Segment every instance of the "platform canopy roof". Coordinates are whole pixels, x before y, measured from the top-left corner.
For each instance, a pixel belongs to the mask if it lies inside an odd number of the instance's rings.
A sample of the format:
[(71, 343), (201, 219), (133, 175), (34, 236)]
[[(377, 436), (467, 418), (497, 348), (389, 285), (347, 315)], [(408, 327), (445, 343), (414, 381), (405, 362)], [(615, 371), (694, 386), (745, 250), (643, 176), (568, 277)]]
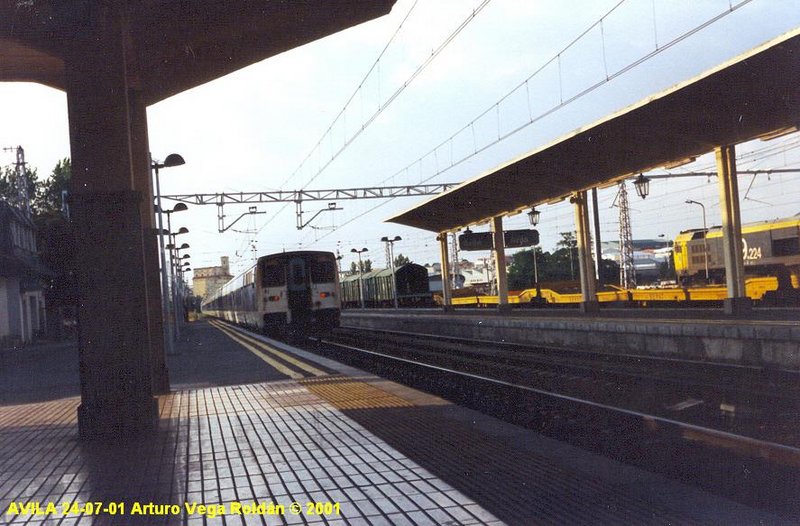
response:
[(92, 33), (104, 9), (119, 9), (124, 15), (128, 50), (132, 55), (135, 70), (131, 79), (141, 91), (146, 104), (151, 104), (282, 52), (388, 13), (396, 0), (351, 0), (335, 2), (321, 2), (313, 0), (105, 0), (0, 0), (0, 81), (31, 81), (61, 89), (65, 88), (65, 54), (77, 40)]
[(800, 124), (800, 29), (780, 37), (697, 77), (649, 98), (487, 172), (388, 220), (392, 222), (436, 232), (452, 231), (487, 221), (493, 217), (517, 213), (531, 206), (564, 198), (576, 191), (609, 184), (645, 171), (706, 153), (719, 146), (737, 144), (781, 130), (787, 130)]

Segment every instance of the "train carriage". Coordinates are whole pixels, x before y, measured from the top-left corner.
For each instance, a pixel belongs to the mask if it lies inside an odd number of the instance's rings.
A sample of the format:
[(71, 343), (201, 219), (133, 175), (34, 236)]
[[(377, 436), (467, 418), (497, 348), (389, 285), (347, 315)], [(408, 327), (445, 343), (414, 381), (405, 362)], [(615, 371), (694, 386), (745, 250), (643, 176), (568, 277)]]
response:
[(263, 331), (268, 334), (283, 336), (308, 332), (313, 333), (329, 330), (339, 326), (341, 299), (335, 255), (328, 252), (294, 251), (260, 257), (256, 264), (224, 285), (201, 305), (205, 314)]
[[(364, 307), (390, 307), (394, 305), (394, 297), (395, 289), (392, 285), (392, 276), (391, 269), (378, 269), (363, 273), (360, 277), (357, 273), (341, 278), (342, 288), (342, 299), (344, 306), (355, 307), (360, 305), (359, 280), (363, 289)], [(395, 268), (395, 280), (397, 293), (398, 305), (404, 307), (433, 305), (432, 296), (429, 286), (427, 268), (413, 263), (408, 263)]]
[(430, 287), (428, 271), (425, 267), (413, 263), (409, 263), (396, 268), (396, 280), (398, 299), (399, 304), (403, 306), (429, 306), (433, 305), (432, 294)]

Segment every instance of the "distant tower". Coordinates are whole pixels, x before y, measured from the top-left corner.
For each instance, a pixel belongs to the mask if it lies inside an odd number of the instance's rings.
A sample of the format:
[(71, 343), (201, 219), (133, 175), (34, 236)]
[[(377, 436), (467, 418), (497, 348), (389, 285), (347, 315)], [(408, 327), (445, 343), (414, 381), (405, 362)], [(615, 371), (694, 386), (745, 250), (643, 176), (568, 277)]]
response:
[(618, 196), (619, 204), (619, 241), (620, 263), (620, 287), (627, 289), (636, 287), (636, 280), (634, 264), (632, 235), (629, 206), (625, 181), (619, 182), (619, 192)]
[(15, 200), (13, 205), (22, 211), (29, 217), (31, 213), (30, 197), (28, 193), (28, 181), (25, 166), (26, 166), (24, 154), (24, 150), (20, 145), (15, 148), (4, 148), (5, 151), (16, 151), (16, 157), (14, 176), (12, 180), (12, 185), (16, 191)]
[(460, 262), (459, 254), (459, 250), (457, 237), (457, 233), (454, 232), (452, 235), (451, 256), (451, 277), (453, 288), (458, 288), (459, 260)]

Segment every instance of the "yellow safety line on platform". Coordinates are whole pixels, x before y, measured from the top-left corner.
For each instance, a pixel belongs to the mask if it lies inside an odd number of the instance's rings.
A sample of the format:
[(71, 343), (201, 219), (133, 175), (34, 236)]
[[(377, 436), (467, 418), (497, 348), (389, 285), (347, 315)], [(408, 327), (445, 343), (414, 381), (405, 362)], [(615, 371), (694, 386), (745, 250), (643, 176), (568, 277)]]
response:
[(240, 332), (233, 328), (228, 328), (229, 330), (233, 330), (241, 337), (254, 344), (264, 350), (285, 361), (290, 363), (315, 376), (329, 376), (326, 372), (316, 368), (309, 364), (295, 358), (290, 355), (279, 350), (247, 334)]
[(295, 380), (304, 379), (305, 375), (291, 369), (274, 359), (264, 355), (264, 352), (252, 346), (243, 339), (238, 337), (234, 332), (218, 323), (211, 321), (211, 325), (218, 329), (230, 338), (251, 352), (277, 370)]

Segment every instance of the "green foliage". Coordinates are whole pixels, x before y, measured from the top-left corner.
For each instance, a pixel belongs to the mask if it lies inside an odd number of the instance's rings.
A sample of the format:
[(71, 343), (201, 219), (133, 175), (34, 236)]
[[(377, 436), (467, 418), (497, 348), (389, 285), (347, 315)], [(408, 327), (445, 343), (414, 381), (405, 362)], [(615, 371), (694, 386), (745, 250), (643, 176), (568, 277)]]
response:
[(64, 193), (69, 191), (71, 175), (71, 159), (65, 158), (58, 162), (48, 179), (39, 184), (35, 198), (34, 217), (38, 233), (38, 246), (42, 262), (54, 272), (55, 276), (52, 280), (48, 294), (49, 301), (75, 302), (76, 296), (76, 283), (74, 275), (75, 237), (72, 225), (62, 213)]
[(600, 268), (600, 279), (603, 284), (619, 284), (619, 264), (612, 260), (602, 258)]
[(71, 177), (71, 163), (70, 159), (66, 158), (58, 162), (51, 174), (49, 179), (39, 184), (36, 194), (36, 208), (39, 214), (54, 215), (60, 215), (63, 207), (63, 192), (68, 191)]
[[(364, 273), (372, 271), (372, 263), (370, 259), (366, 259), (361, 261), (361, 269)], [(358, 263), (354, 261), (355, 262), (351, 262), (350, 274), (357, 274), (359, 270), (358, 269)]]
[(411, 260), (407, 257), (402, 254), (399, 254), (395, 257), (394, 262), (395, 268), (397, 268), (401, 266), (406, 264), (411, 263)]
[[(551, 253), (542, 251), (540, 247), (536, 247), (536, 266), (540, 283), (572, 281), (579, 279), (577, 263), (577, 250), (568, 248), (571, 241), (567, 236), (559, 243), (562, 247)], [(535, 287), (533, 251), (529, 249), (518, 252), (512, 256), (508, 278), (510, 290), (522, 290)], [(604, 283), (614, 283), (618, 281), (619, 269), (618, 265), (610, 260), (602, 259), (601, 264), (601, 278)], [(572, 263), (572, 269), (570, 263), (570, 252), (573, 252)]]
[[(12, 184), (16, 176), (16, 168), (13, 166), (6, 166), (2, 173), (0, 173), (0, 199), (12, 204), (16, 203), (16, 190)], [(25, 172), (27, 180), (27, 187), (28, 195), (31, 199), (31, 203), (32, 209), (35, 214), (36, 208), (36, 197), (38, 189), (43, 183), (38, 181), (37, 171), (26, 167)]]
[[(34, 221), (44, 216), (56, 216), (61, 214), (62, 204), (62, 192), (69, 189), (69, 184), (71, 176), (71, 164), (70, 159), (66, 158), (57, 163), (49, 177), (43, 181), (39, 180), (37, 170), (28, 168), (25, 169), (28, 187), (28, 194), (31, 204), (31, 208)], [(8, 165), (0, 175), (0, 198), (10, 203), (16, 203), (16, 191), (13, 186), (12, 182), (15, 178), (16, 168)]]
[[(54, 274), (46, 291), (48, 302), (54, 300), (73, 301), (75, 296), (75, 281), (73, 277), (74, 245), (74, 233), (71, 225), (62, 214), (62, 192), (69, 189), (71, 174), (71, 164), (69, 159), (63, 159), (57, 163), (50, 176), (44, 180), (39, 180), (36, 170), (26, 169), (32, 217), (37, 233), (37, 247), (41, 261)], [(0, 198), (10, 203), (16, 203), (16, 191), (13, 187), (12, 182), (15, 176), (15, 167), (6, 167), (0, 175)]]
[(676, 281), (678, 280), (676, 271), (674, 267), (674, 261), (671, 256), (664, 261), (659, 264), (659, 281)]

